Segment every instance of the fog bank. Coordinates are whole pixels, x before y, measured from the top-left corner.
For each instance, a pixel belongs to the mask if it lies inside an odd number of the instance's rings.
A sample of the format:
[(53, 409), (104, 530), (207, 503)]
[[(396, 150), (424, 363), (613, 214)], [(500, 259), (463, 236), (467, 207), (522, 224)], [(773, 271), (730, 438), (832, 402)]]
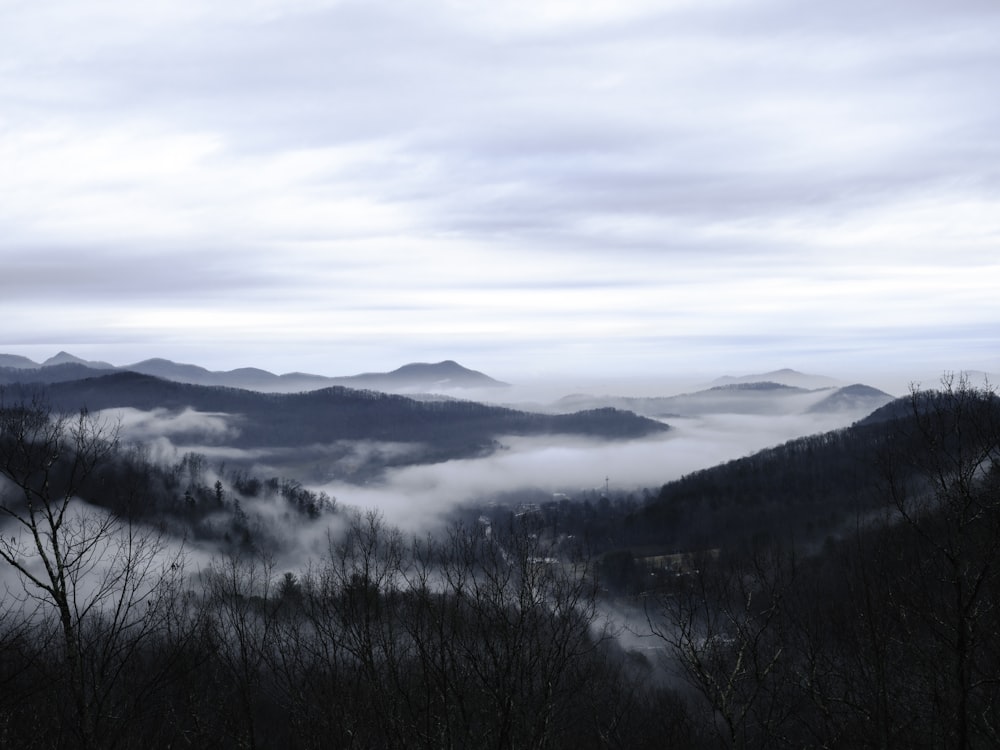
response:
[(317, 487), (346, 504), (381, 510), (390, 522), (411, 529), (421, 529), (462, 504), (481, 502), (492, 497), (521, 490), (563, 493), (575, 498), (585, 491), (637, 492), (644, 488), (657, 489), (663, 484), (691, 472), (707, 468), (801, 436), (848, 426), (857, 416), (841, 414), (766, 416), (722, 414), (699, 418), (669, 420), (672, 430), (662, 435), (644, 439), (614, 442), (552, 436), (543, 438), (502, 438), (503, 448), (488, 457), (460, 460), (388, 470), (381, 482), (360, 486), (334, 482)]

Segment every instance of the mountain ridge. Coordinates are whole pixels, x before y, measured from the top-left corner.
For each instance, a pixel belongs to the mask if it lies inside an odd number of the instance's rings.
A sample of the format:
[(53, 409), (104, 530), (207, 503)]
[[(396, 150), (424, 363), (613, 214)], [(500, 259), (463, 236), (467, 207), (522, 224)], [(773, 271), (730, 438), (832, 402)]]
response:
[[(402, 395), (337, 385), (295, 393), (267, 393), (228, 386), (207, 386), (173, 381), (131, 371), (118, 371), (51, 383), (44, 387), (43, 399), (58, 412), (71, 413), (84, 409), (94, 412), (107, 412), (112, 420), (115, 412), (134, 410), (159, 418), (175, 418), (184, 414), (193, 427), (172, 432), (171, 437), (181, 442), (233, 448), (253, 453), (258, 461), (262, 455), (299, 455), (297, 462), (304, 463), (311, 457), (328, 467), (338, 466), (338, 456), (352, 454), (351, 443), (407, 445), (391, 463), (370, 463), (351, 468), (351, 480), (367, 480), (389, 466), (413, 465), (486, 455), (497, 449), (505, 436), (565, 435), (623, 441), (664, 433), (670, 426), (630, 412), (611, 408), (582, 410), (571, 414), (542, 414), (462, 400), (419, 400)], [(6, 386), (4, 397), (13, 402), (38, 396), (39, 384), (19, 383)], [(214, 431), (204, 429), (205, 417), (215, 422)]]
[[(195, 364), (180, 363), (164, 358), (152, 358), (119, 367), (102, 361), (88, 361), (64, 350), (40, 363), (19, 355), (0, 354), (0, 370), (17, 370), (17, 373), (0, 373), (0, 382), (17, 382), (23, 379), (26, 371), (35, 371), (36, 381), (42, 383), (55, 382), (86, 375), (79, 368), (86, 368), (95, 372), (135, 372), (177, 382), (209, 386), (225, 386), (272, 392), (292, 392), (318, 389), (336, 385), (393, 392), (414, 392), (426, 389), (502, 388), (510, 385), (476, 370), (469, 369), (450, 359), (435, 363), (409, 363), (388, 372), (373, 372), (342, 376), (329, 376), (298, 372), (278, 374), (256, 367), (244, 367), (223, 371), (213, 371)], [(77, 368), (74, 372), (66, 368)]]
[(843, 381), (831, 377), (804, 373), (790, 368), (783, 368), (769, 372), (737, 376), (725, 375), (710, 382), (709, 386), (723, 386), (741, 384), (769, 382), (787, 386), (814, 389), (824, 387), (834, 387), (846, 385)]
[(569, 395), (556, 402), (556, 408), (573, 409), (608, 407), (625, 409), (650, 418), (673, 418), (703, 416), (707, 414), (754, 414), (758, 415), (803, 414), (816, 414), (838, 412), (852, 412), (859, 418), (891, 402), (895, 397), (871, 386), (856, 384), (850, 386), (809, 389), (766, 381), (762, 382), (734, 383), (710, 387), (704, 390), (670, 396), (648, 397), (594, 396), (584, 394)]

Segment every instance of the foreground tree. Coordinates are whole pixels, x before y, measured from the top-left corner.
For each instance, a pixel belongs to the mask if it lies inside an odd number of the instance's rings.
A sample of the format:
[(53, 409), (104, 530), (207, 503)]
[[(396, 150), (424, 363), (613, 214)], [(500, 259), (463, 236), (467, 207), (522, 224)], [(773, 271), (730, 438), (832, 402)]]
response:
[[(79, 747), (114, 746), (129, 728), (129, 721), (144, 713), (170, 665), (152, 655), (151, 644), (173, 624), (182, 565), (179, 552), (170, 552), (160, 534), (132, 523), (129, 517), (86, 506), (81, 496), (101, 491), (91, 484), (99, 468), (113, 459), (119, 447), (117, 426), (83, 412), (73, 417), (55, 414), (40, 397), (8, 404), (0, 392), (0, 516), (4, 523), (0, 539), (0, 559), (15, 573), (21, 589), (10, 594), (21, 615), (30, 618), (36, 657), (34, 667), (47, 672), (59, 721), (36, 727), (38, 734), (51, 733), (49, 744)], [(45, 645), (50, 642), (60, 644), (59, 656), (53, 660)]]
[(736, 748), (774, 746), (797, 707), (784, 686), (783, 676), (791, 657), (787, 650), (785, 598), (794, 583), (796, 568), (795, 558), (771, 547), (753, 549), (749, 554), (716, 560), (707, 554), (696, 560), (697, 568), (678, 576), (674, 586), (647, 601), (647, 619), (651, 634), (667, 647), (668, 662), (692, 690), (703, 710), (702, 720), (723, 746)]
[(976, 388), (966, 376), (946, 376), (939, 391), (911, 390), (906, 420), (899, 420), (881, 458), (885, 489), (899, 525), (893, 550), (884, 562), (893, 575), (883, 591), (897, 623), (896, 635), (910, 666), (910, 708), (915, 729), (943, 746), (960, 748), (994, 746), (1000, 743), (1000, 656), (996, 641), (1000, 587), (1000, 399), (988, 384)]

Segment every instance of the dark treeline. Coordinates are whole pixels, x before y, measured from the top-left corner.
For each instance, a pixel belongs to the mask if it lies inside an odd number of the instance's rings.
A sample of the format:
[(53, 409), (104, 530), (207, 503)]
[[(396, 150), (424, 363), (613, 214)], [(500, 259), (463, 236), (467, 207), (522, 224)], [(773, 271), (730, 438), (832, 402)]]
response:
[[(499, 510), (534, 515), (549, 534), (570, 534), (585, 540), (589, 550), (615, 569), (616, 591), (635, 594), (649, 587), (648, 577), (656, 574), (642, 560), (668, 554), (724, 548), (730, 551), (773, 543), (813, 550), (827, 542), (855, 533), (859, 520), (880, 512), (886, 504), (884, 455), (890, 443), (898, 443), (903, 436), (893, 435), (889, 426), (901, 420), (884, 420), (877, 416), (847, 428), (800, 438), (688, 475), (657, 488), (628, 493), (593, 490), (557, 499), (539, 491), (524, 490), (496, 499)], [(459, 509), (454, 516), (468, 521), (471, 512)]]
[[(46, 385), (46, 399), (57, 409), (70, 412), (86, 407), (93, 411), (123, 407), (177, 410), (190, 408), (207, 412), (221, 412), (238, 416), (238, 433), (225, 436), (225, 443), (242, 447), (271, 446), (303, 446), (340, 440), (423, 441), (452, 451), (487, 446), (497, 435), (574, 434), (604, 437), (639, 437), (667, 430), (664, 424), (624, 411), (608, 408), (557, 415), (538, 414), (475, 402), (456, 400), (417, 400), (403, 396), (339, 386), (298, 393), (263, 393), (236, 388), (179, 383), (137, 373), (124, 372)], [(5, 386), (11, 397), (37, 392), (39, 385), (15, 383)]]
[[(260, 478), (239, 467), (227, 467), (226, 463), (212, 463), (204, 454), (189, 452), (173, 463), (165, 464), (153, 461), (145, 447), (136, 444), (116, 445), (112, 453), (86, 476), (78, 479), (75, 491), (91, 504), (130, 522), (156, 526), (176, 537), (214, 544), (224, 551), (237, 547), (245, 552), (275, 549), (284, 543), (278, 532), (294, 533), (296, 527), (336, 512), (336, 500), (324, 492), (315, 492), (290, 479), (275, 477)], [(278, 527), (272, 521), (276, 516), (282, 522)]]
[[(623, 746), (641, 746), (631, 678), (597, 607), (597, 580), (571, 543), (553, 544), (526, 523), (456, 525), (440, 536), (408, 540), (376, 516), (340, 512), (326, 551), (303, 570), (277, 572), (260, 543), (234, 548), (197, 572), (188, 569), (184, 549), (150, 517), (133, 513), (133, 496), (161, 485), (209, 504), (225, 505), (224, 487), (217, 482), (214, 497), (198, 482), (204, 471), (195, 455), (159, 475), (128, 476), (143, 465), (116, 443), (114, 427), (85, 415), (56, 417), (35, 401), (0, 407), (0, 471), (4, 477), (0, 550), (7, 585), (0, 609), (0, 745), (20, 748), (203, 747), (598, 747), (608, 739)], [(82, 508), (80, 500), (114, 486), (105, 508)], [(268, 485), (240, 475), (234, 483), (251, 496)], [(610, 687), (621, 692), (621, 700), (607, 700)], [(183, 516), (187, 499), (171, 511)]]
[[(48, 383), (14, 381), (4, 385), (8, 401), (29, 400), (43, 390), (47, 402), (58, 411), (70, 413), (84, 408), (95, 411), (129, 408), (168, 415), (189, 410), (223, 416), (228, 429), (220, 433), (207, 433), (196, 424), (187, 431), (173, 431), (173, 439), (204, 445), (224, 445), (257, 453), (274, 451), (275, 461), (286, 461), (291, 448), (297, 456), (296, 475), (311, 480), (362, 483), (378, 477), (388, 468), (487, 455), (499, 448), (498, 437), (516, 435), (574, 435), (606, 439), (630, 439), (660, 433), (670, 429), (663, 423), (614, 408), (591, 409), (568, 414), (541, 414), (456, 399), (422, 400), (392, 394), (337, 386), (299, 393), (264, 393), (238, 388), (180, 383), (129, 371), (94, 376), (91, 369), (88, 377)], [(354, 446), (358, 442), (391, 445), (391, 449), (377, 451), (367, 460), (358, 461)], [(9, 377), (28, 378), (24, 371), (10, 370)]]
[(803, 437), (709, 469), (699, 471), (663, 486), (654, 501), (646, 504), (629, 519), (632, 544), (670, 544), (680, 549), (739, 545), (756, 536), (777, 535), (786, 540), (811, 541), (840, 533), (860, 514), (880, 505), (882, 499), (873, 489), (881, 471), (875, 459), (886, 442), (884, 425), (870, 424)]
[(650, 623), (659, 638), (676, 652), (682, 676), (701, 698), (702, 725), (712, 726), (722, 747), (768, 747), (989, 748), (1000, 743), (1000, 642), (997, 638), (1000, 573), (1000, 402), (991, 392), (948, 381), (943, 392), (917, 392), (893, 411), (901, 417), (880, 422), (884, 443), (871, 455), (881, 471), (874, 487), (885, 501), (879, 513), (858, 519), (854, 533), (829, 540), (819, 554), (802, 555), (792, 547), (771, 542), (753, 546), (749, 552), (699, 560), (696, 568), (676, 577), (672, 593), (655, 595)]
[[(694, 475), (654, 497), (525, 504), (450, 525), (438, 535), (410, 539), (375, 515), (336, 509), (326, 549), (301, 570), (277, 570), (262, 543), (233, 546), (196, 574), (186, 567), (184, 550), (154, 526), (108, 503), (109, 513), (77, 515), (77, 490), (125, 485), (113, 431), (85, 416), (54, 418), (35, 403), (0, 408), (0, 470), (4, 476), (1, 551), (6, 585), (0, 616), (0, 744), (13, 747), (598, 748), (996, 747), (1000, 739), (1000, 619), (1000, 405), (992, 393), (960, 381), (935, 392), (917, 392), (897, 411), (863, 428), (852, 462), (866, 455), (871, 470), (852, 469), (840, 484), (788, 458), (788, 517), (794, 525), (843, 495), (837, 533), (804, 547), (795, 535), (750, 526), (740, 535), (721, 524), (719, 536), (677, 536), (706, 543), (654, 562), (620, 542), (648, 539), (633, 528), (645, 512), (696, 494), (690, 481), (714, 488), (698, 500), (723, 519), (728, 511), (749, 519), (730, 483), (741, 476), (757, 510), (782, 502), (752, 483), (756, 458), (723, 467), (726, 480)], [(183, 460), (173, 494), (195, 487), (199, 504), (265, 495), (269, 483), (241, 473), (219, 487), (196, 481), (199, 458)], [(781, 446), (759, 465), (781, 475), (774, 455), (798, 455), (822, 463), (821, 445), (837, 445), (849, 432)], [(607, 561), (616, 555), (641, 570), (642, 587)]]

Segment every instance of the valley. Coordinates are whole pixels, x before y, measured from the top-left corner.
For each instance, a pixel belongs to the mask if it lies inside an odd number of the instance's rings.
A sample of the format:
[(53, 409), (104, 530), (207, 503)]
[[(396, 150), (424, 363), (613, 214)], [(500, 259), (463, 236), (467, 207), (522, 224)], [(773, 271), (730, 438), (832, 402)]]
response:
[[(911, 747), (926, 735), (937, 745), (956, 730), (980, 738), (990, 733), (1000, 699), (988, 678), (1000, 664), (991, 638), (996, 612), (986, 604), (999, 592), (994, 540), (1000, 531), (1000, 399), (963, 375), (897, 399), (875, 388), (784, 370), (659, 396), (573, 394), (540, 403), (500, 401), (516, 385), (489, 385), (499, 398), (490, 404), (459, 397), (461, 365), (403, 367), (406, 394), (332, 385), (291, 393), (183, 381), (66, 357), (37, 368), (0, 354), (0, 554), (6, 593), (0, 613), (0, 651), (7, 687), (0, 711), (18, 746), (31, 746), (33, 711), (63, 711), (38, 741), (44, 746), (119, 746), (156, 731), (155, 748), (188, 737), (223, 747), (329, 746), (404, 747), (458, 746), (649, 747), (801, 747), (818, 735), (865, 747), (873, 728)], [(402, 382), (389, 372), (350, 382)], [(878, 718), (868, 714), (868, 700), (884, 701)], [(971, 640), (941, 639), (940, 626)], [(868, 669), (888, 657), (876, 679)]]

